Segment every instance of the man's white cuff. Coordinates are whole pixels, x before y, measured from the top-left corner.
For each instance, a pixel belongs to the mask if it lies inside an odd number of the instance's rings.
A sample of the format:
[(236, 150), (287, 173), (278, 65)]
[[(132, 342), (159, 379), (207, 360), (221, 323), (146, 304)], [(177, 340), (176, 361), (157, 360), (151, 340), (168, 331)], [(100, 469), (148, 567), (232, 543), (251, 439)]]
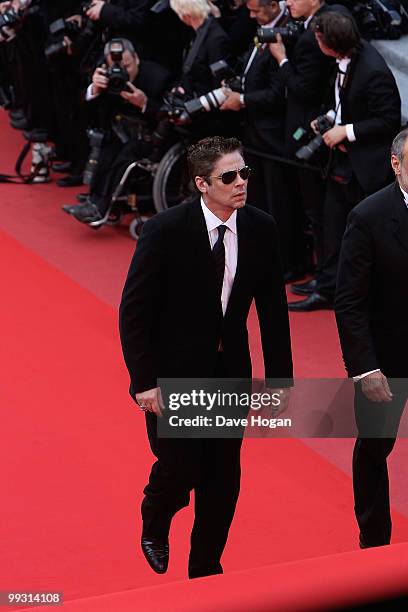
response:
[(348, 141), (350, 142), (354, 142), (356, 141), (356, 137), (354, 132), (354, 128), (353, 124), (348, 124), (344, 127), (346, 127), (346, 132)]
[(374, 369), (376, 370), (369, 371), (363, 374), (356, 376), (353, 377), (353, 381), (356, 382), (360, 381), (363, 377), (364, 378), (370, 374), (375, 373), (373, 372), (378, 372), (381, 370), (379, 369)]
[(282, 67), (285, 63), (289, 61), (287, 58), (285, 58), (279, 63), (279, 67)]
[(86, 101), (90, 101), (99, 96), (101, 94), (95, 94), (93, 91), (93, 84), (91, 83), (88, 87), (86, 93), (85, 99)]

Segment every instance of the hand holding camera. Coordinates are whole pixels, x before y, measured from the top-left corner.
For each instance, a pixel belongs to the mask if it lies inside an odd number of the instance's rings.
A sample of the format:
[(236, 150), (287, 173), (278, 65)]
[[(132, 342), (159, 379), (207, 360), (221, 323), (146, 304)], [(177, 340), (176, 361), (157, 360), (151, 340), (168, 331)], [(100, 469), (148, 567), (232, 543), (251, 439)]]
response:
[(286, 49), (284, 44), (282, 38), (281, 34), (277, 33), (276, 36), (276, 42), (269, 43), (269, 49), (271, 54), (275, 59), (279, 66), (284, 59), (287, 59)]
[(94, 73), (92, 79), (92, 90), (94, 95), (98, 95), (107, 90), (109, 84), (109, 80), (106, 75), (107, 66), (104, 63), (102, 66), (97, 68)]
[(137, 88), (129, 81), (127, 83), (127, 87), (130, 91), (121, 91), (120, 96), (126, 100), (131, 104), (142, 109), (144, 108), (147, 102), (147, 97), (145, 93), (141, 90)]

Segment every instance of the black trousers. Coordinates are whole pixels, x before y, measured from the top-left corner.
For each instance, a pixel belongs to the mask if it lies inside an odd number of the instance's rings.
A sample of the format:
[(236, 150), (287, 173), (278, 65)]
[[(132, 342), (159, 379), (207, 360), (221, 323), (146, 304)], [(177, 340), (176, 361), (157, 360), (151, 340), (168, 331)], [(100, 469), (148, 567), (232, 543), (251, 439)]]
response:
[(281, 163), (246, 153), (245, 158), (247, 163), (252, 169), (251, 177), (248, 184), (248, 199), (249, 203), (271, 214), (277, 225), (280, 241), (280, 249), (284, 272), (294, 271), (304, 268), (306, 259), (306, 247), (304, 241), (304, 229), (305, 223), (301, 200), (296, 181), (292, 174), (297, 171)]
[(372, 402), (365, 397), (361, 389), (360, 383), (356, 383), (355, 394), (355, 414), (359, 435), (356, 441), (353, 454), (353, 483), (356, 518), (359, 526), (362, 539), (367, 546), (378, 546), (390, 544), (392, 526), (390, 512), (389, 485), (387, 463), (387, 458), (394, 446), (400, 420), (407, 398), (407, 386), (402, 379), (389, 380), (391, 389), (394, 395), (392, 402), (388, 403), (378, 403)]
[(323, 228), (323, 261), (320, 273), (317, 278), (317, 286), (316, 291), (333, 301), (336, 287), (337, 271), (341, 245), (343, 236), (346, 226), (347, 217), (350, 212), (366, 195), (357, 181), (356, 177), (353, 175), (349, 183), (345, 184), (337, 182), (330, 178), (327, 181), (327, 188), (324, 203)]
[(323, 207), (325, 195), (325, 182), (319, 172), (304, 168), (297, 168), (295, 171), (301, 196), (301, 200), (308, 224), (310, 228), (313, 239), (314, 251), (316, 262), (316, 266), (315, 273), (316, 279), (319, 277), (323, 263)]
[(112, 194), (120, 180), (127, 166), (134, 161), (148, 156), (152, 150), (152, 143), (141, 140), (132, 140), (125, 144), (121, 143), (115, 135), (112, 135), (111, 140), (103, 145), (98, 165), (92, 180), (90, 188), (90, 195), (93, 202), (97, 207), (102, 216), (105, 214), (109, 206)]
[[(143, 536), (167, 539), (169, 533), (171, 521), (176, 512), (189, 504), (191, 490), (195, 492), (195, 517), (191, 537), (191, 546), (188, 567), (189, 578), (193, 578), (222, 573), (221, 557), (226, 544), (229, 530), (234, 514), (240, 488), (240, 450), (242, 442), (241, 438), (221, 439), (176, 439), (158, 438), (157, 433), (157, 417), (151, 413), (146, 413), (146, 424), (150, 446), (157, 459), (152, 468), (148, 483), (144, 490), (145, 496), (142, 503)], [(222, 378), (222, 366), (218, 365), (217, 377)]]

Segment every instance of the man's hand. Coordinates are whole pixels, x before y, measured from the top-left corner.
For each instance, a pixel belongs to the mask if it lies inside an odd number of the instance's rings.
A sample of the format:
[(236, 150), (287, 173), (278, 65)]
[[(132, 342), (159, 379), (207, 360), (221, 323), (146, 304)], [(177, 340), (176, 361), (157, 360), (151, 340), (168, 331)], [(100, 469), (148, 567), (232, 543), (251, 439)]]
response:
[(92, 21), (97, 21), (100, 19), (100, 15), (103, 7), (105, 3), (103, 0), (94, 0), (94, 1), (91, 6), (87, 11), (86, 13), (89, 19), (94, 20)]
[(228, 88), (223, 88), (223, 93), (228, 97), (223, 103), (220, 108), (221, 111), (237, 111), (241, 110), (240, 94), (237, 92), (235, 92)]
[(130, 82), (128, 82), (127, 85), (131, 92), (126, 91), (122, 91), (120, 94), (122, 98), (123, 98), (133, 105), (142, 109), (146, 105), (147, 101), (147, 97), (145, 93), (141, 90), (137, 88)]
[(277, 37), (277, 42), (269, 44), (269, 48), (270, 52), (275, 59), (279, 65), (284, 59), (287, 59), (286, 49), (280, 34), (277, 34), (276, 39)]
[(326, 145), (331, 149), (346, 139), (347, 139), (347, 135), (346, 126), (335, 126), (329, 130), (323, 135), (323, 139)]
[(135, 395), (137, 403), (143, 411), (150, 412), (155, 414), (160, 417), (162, 416), (162, 411), (164, 408), (162, 396), (160, 388), (157, 387)]
[(103, 66), (97, 68), (94, 73), (92, 79), (92, 90), (94, 95), (98, 95), (107, 89), (109, 82), (108, 78), (105, 76), (106, 72), (106, 65), (101, 65)]
[(377, 371), (366, 376), (360, 380), (363, 393), (370, 401), (377, 402), (386, 402), (388, 403), (392, 401), (393, 395), (389, 387), (387, 379), (381, 371)]
[[(291, 388), (284, 388), (276, 389), (266, 388), (265, 391), (271, 395), (271, 403), (272, 413), (274, 417), (275, 417), (287, 410), (289, 404), (290, 394)], [(278, 394), (280, 400), (279, 405), (275, 405), (277, 400), (275, 399)]]

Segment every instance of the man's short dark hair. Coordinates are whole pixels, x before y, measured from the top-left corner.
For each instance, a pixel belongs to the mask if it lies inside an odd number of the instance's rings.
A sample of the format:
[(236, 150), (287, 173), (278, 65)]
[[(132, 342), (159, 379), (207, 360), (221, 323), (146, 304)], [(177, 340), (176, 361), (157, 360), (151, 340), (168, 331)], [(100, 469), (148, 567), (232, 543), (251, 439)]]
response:
[(219, 159), (225, 155), (231, 153), (238, 151), (242, 156), (243, 152), (242, 142), (235, 138), (227, 138), (220, 136), (213, 136), (204, 138), (195, 144), (189, 147), (187, 158), (190, 177), (194, 182), (195, 176), (206, 177), (209, 185), (212, 180), (207, 178), (212, 174)]
[(357, 52), (361, 46), (361, 37), (356, 23), (353, 17), (345, 13), (334, 11), (327, 11), (315, 18), (313, 25), (315, 32), (319, 33), (325, 46), (341, 56), (345, 57), (349, 57)]
[(402, 162), (404, 158), (404, 153), (405, 145), (408, 139), (408, 128), (405, 128), (397, 134), (393, 141), (391, 149), (391, 154), (396, 156), (399, 161)]

